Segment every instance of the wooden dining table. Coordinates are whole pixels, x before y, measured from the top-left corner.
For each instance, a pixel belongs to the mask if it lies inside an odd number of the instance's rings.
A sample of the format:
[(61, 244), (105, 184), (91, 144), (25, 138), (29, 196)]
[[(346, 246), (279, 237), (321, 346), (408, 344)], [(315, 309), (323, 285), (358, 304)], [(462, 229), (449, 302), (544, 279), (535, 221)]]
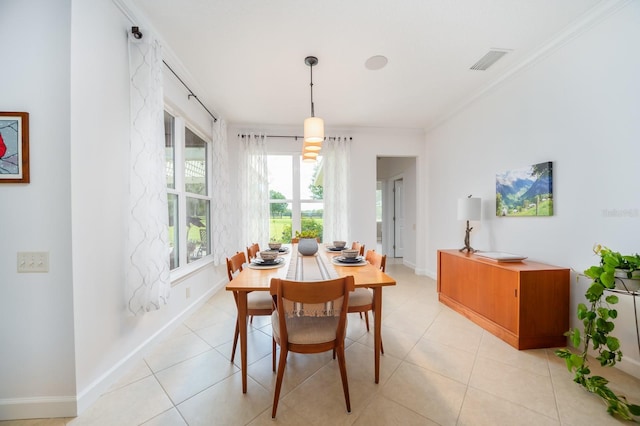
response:
[(227, 284), (226, 290), (234, 292), (237, 296), (241, 362), (242, 384), (243, 393), (247, 393), (247, 294), (254, 291), (270, 291), (270, 283), (272, 278), (277, 278), (301, 281), (315, 281), (336, 278), (353, 275), (356, 288), (371, 288), (374, 293), (374, 357), (375, 383), (379, 383), (380, 358), (381, 348), (382, 294), (383, 287), (396, 285), (396, 281), (391, 277), (369, 263), (359, 266), (342, 266), (331, 260), (336, 256), (341, 255), (339, 251), (330, 251), (325, 245), (320, 245), (317, 253), (312, 256), (303, 256), (299, 255), (296, 244), (287, 247), (289, 251), (278, 256), (283, 259), (282, 264), (277, 267), (258, 267), (246, 264), (242, 271)]

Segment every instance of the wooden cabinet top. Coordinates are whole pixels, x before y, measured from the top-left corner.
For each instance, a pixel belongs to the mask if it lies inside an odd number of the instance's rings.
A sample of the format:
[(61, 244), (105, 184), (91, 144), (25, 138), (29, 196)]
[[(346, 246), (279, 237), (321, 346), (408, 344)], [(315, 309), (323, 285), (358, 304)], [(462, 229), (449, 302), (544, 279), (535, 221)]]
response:
[(444, 249), (442, 250), (438, 250), (438, 253), (444, 253), (461, 258), (463, 258), (480, 263), (488, 264), (494, 267), (515, 271), (517, 272), (526, 271), (555, 270), (569, 270), (569, 268), (562, 267), (526, 260), (515, 262), (505, 262), (493, 260), (465, 252), (461, 252), (456, 249)]

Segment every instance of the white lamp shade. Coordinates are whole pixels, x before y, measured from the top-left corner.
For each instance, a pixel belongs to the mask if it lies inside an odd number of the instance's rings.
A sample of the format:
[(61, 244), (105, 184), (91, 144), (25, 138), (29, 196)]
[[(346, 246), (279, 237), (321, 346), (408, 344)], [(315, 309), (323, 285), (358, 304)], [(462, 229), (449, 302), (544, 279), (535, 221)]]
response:
[(466, 198), (462, 198), (458, 199), (457, 218), (459, 220), (470, 220), (477, 221), (481, 219), (481, 198), (473, 197)]
[(309, 117), (304, 120), (304, 142), (319, 142), (321, 143), (324, 139), (324, 123), (323, 119), (316, 117)]
[(318, 151), (313, 151), (303, 150), (302, 155), (303, 153), (303, 157), (311, 157), (315, 158), (319, 155)]

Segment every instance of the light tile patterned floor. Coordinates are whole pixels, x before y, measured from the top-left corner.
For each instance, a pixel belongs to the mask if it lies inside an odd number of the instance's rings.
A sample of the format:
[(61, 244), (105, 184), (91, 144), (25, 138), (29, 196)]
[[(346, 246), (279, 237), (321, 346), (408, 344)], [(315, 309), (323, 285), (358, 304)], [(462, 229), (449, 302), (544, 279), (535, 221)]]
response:
[[(380, 384), (373, 382), (373, 338), (356, 314), (350, 316), (346, 354), (352, 409), (351, 415), (346, 413), (337, 364), (329, 353), (313, 355), (289, 354), (276, 423), (284, 425), (607, 425), (624, 423), (609, 416), (600, 400), (574, 384), (562, 361), (546, 349), (518, 351), (438, 302), (435, 282), (427, 277), (413, 275), (413, 271), (391, 260), (386, 271), (397, 280), (398, 286), (384, 289), (383, 314), (383, 337), (386, 354), (382, 357)], [(275, 377), (271, 370), (271, 331), (268, 317), (255, 317), (249, 336), (248, 394), (242, 395), (239, 368), (229, 362), (235, 317), (235, 308), (232, 296), (223, 290), (216, 294), (115, 386), (79, 417), (71, 419), (47, 419), (0, 422), (0, 426), (167, 425), (273, 425), (270, 415)], [(640, 402), (640, 381), (614, 368), (603, 372), (617, 392), (627, 395), (635, 403)]]

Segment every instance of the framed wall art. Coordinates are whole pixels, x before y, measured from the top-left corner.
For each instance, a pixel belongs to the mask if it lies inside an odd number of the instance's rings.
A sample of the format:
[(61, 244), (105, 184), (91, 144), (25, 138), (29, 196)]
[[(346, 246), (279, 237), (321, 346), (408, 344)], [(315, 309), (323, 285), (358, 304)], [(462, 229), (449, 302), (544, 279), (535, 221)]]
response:
[(0, 112), (0, 184), (5, 183), (29, 183), (29, 114), (26, 112)]
[(552, 162), (544, 162), (525, 167), (501, 172), (496, 175), (496, 216), (553, 216), (553, 191)]

